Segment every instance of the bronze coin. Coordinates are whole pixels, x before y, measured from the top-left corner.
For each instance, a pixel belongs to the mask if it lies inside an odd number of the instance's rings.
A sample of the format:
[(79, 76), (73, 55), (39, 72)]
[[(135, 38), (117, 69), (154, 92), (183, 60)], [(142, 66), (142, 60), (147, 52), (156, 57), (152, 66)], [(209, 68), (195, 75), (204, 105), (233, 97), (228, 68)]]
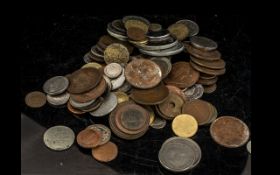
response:
[(188, 62), (177, 62), (172, 65), (171, 73), (170, 71), (169, 75), (163, 80), (166, 84), (176, 86), (182, 89), (184, 89), (193, 85), (198, 81), (199, 77), (199, 72), (192, 68)]
[(67, 107), (67, 108), (71, 113), (79, 115), (82, 114), (87, 113), (85, 112), (75, 108), (71, 105), (69, 101), (68, 100)]
[(168, 89), (170, 93), (174, 93), (181, 97), (185, 102), (188, 101), (189, 101), (189, 100), (182, 90), (175, 86), (171, 85), (166, 85), (166, 86)]
[(180, 41), (184, 40), (187, 36), (188, 38), (189, 32), (189, 30), (187, 26), (183, 24), (177, 23), (176, 23), (172, 24), (172, 25), (168, 27), (168, 30), (173, 37)]
[(215, 75), (211, 75), (203, 73), (200, 73), (200, 77), (198, 78), (203, 79), (212, 79), (216, 77)]
[(129, 62), (125, 68), (125, 75), (126, 79), (132, 86), (143, 89), (146, 89), (154, 87), (160, 83), (161, 81), (162, 73), (160, 68), (155, 62), (145, 59), (134, 59), (136, 60), (132, 60), (130, 63)]
[(135, 41), (142, 41), (147, 39), (145, 34), (145, 30), (144, 32), (141, 28), (131, 27), (132, 28), (128, 28), (127, 31), (127, 36), (131, 39)]
[(136, 19), (130, 19), (126, 21), (125, 20), (124, 25), (127, 30), (130, 28), (134, 27), (142, 29), (145, 33), (147, 33), (149, 28), (149, 24), (148, 24), (143, 21)]
[(196, 99), (189, 102), (184, 103), (184, 104), (182, 107), (182, 114), (188, 114), (193, 116), (197, 121), (199, 125), (203, 125), (207, 123), (211, 117), (213, 113), (212, 108), (209, 104), (210, 103), (203, 100), (197, 99)]
[(218, 77), (216, 77), (212, 79), (199, 79), (197, 83), (199, 84), (206, 85), (212, 85), (216, 83), (218, 79)]
[(190, 56), (191, 60), (198, 65), (208, 68), (213, 69), (221, 69), (225, 68), (225, 61), (222, 59), (217, 60), (213, 61), (208, 61), (197, 58), (193, 56)]
[(92, 155), (94, 158), (95, 159), (101, 162), (108, 162), (113, 160), (117, 157), (118, 153), (118, 147), (112, 142), (110, 141), (102, 145), (92, 149)]
[(29, 93), (25, 96), (25, 101), (26, 105), (32, 108), (39, 108), (45, 105), (46, 103), (46, 95), (43, 93), (38, 91), (34, 91)]
[(232, 116), (223, 116), (219, 117), (211, 124), (210, 129), (210, 133), (214, 141), (220, 145), (225, 146), (223, 147), (234, 148), (240, 147), (242, 146), (248, 141), (250, 133), (248, 127), (244, 122), (237, 118)]
[(216, 90), (217, 86), (216, 84), (212, 84), (214, 85), (204, 86), (203, 85), (204, 89), (204, 93), (205, 93), (209, 94), (214, 92)]
[(105, 80), (102, 76), (100, 83), (95, 87), (89, 91), (81, 94), (72, 94), (70, 95), (73, 100), (78, 102), (80, 103), (84, 103), (90, 101), (99, 97), (104, 93), (107, 87), (107, 85)]
[(169, 93), (169, 91), (167, 87), (162, 83), (160, 83), (160, 84), (153, 88), (147, 89), (138, 89), (134, 88), (131, 90), (131, 94), (130, 97), (136, 102), (140, 104), (149, 105), (153, 105), (162, 103), (168, 97)]
[(80, 146), (84, 148), (93, 148), (99, 145), (101, 141), (101, 133), (98, 131), (94, 129), (91, 129), (87, 128), (79, 132), (76, 139), (79, 146)]
[(70, 83), (68, 89), (69, 92), (75, 94), (83, 93), (88, 91), (97, 86), (100, 81), (101, 81), (102, 75), (98, 69), (94, 68), (82, 68), (84, 69), (80, 69), (72, 73), (71, 77), (70, 78)]
[(166, 100), (162, 103), (158, 105), (158, 107), (162, 114), (169, 117), (169, 118), (173, 118), (180, 114), (181, 114), (182, 108), (182, 106), (184, 103), (183, 99), (178, 95), (175, 93), (173, 93), (171, 92)]
[(201, 50), (196, 48), (190, 44), (185, 42), (183, 42), (186, 49), (189, 54), (201, 59), (208, 61), (212, 61), (219, 60), (221, 58), (221, 54), (218, 50), (208, 51)]
[(218, 76), (216, 75), (221, 75), (225, 73), (226, 69), (225, 68), (221, 69), (211, 69), (204, 67), (201, 66), (195, 63), (194, 63), (191, 59), (190, 64), (193, 68), (194, 69), (200, 72), (202, 72), (206, 74), (214, 75)]

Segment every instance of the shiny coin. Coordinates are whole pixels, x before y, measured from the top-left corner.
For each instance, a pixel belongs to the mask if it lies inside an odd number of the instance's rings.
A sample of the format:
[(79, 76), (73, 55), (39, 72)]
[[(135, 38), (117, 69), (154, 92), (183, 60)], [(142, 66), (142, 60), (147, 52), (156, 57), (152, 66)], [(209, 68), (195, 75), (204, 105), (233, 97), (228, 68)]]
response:
[(117, 105), (117, 98), (115, 94), (111, 92), (105, 95), (104, 100), (100, 107), (97, 110), (90, 112), (90, 116), (91, 115), (95, 117), (99, 117), (104, 116), (110, 113)]
[(170, 56), (178, 54), (184, 50), (184, 46), (183, 44), (179, 42), (180, 43), (178, 43), (174, 46), (167, 49), (159, 50), (148, 51), (148, 50), (139, 49), (140, 52), (147, 55), (154, 56), (163, 57)]
[(127, 29), (127, 35), (131, 40), (136, 41), (143, 41), (147, 39), (146, 34), (145, 36), (145, 31), (140, 28), (135, 27), (131, 27)]
[(112, 78), (116, 78), (122, 73), (122, 69), (123, 69), (121, 65), (117, 63), (111, 63), (107, 65), (106, 65), (104, 69), (104, 74), (108, 77), (114, 79)]
[(78, 133), (76, 140), (77, 140), (78, 145), (84, 148), (93, 148), (99, 146), (101, 142), (101, 132), (99, 130), (91, 128), (86, 128)]
[(187, 36), (188, 38), (189, 32), (189, 30), (187, 26), (183, 24), (179, 23), (175, 23), (168, 27), (168, 30), (172, 36), (176, 38), (177, 40), (181, 41), (185, 39)]
[(108, 162), (113, 160), (117, 157), (118, 153), (118, 148), (115, 143), (108, 141), (110, 142), (105, 143), (105, 144), (92, 149), (92, 155), (94, 158), (95, 159), (101, 162)]
[(180, 114), (181, 114), (182, 106), (184, 104), (184, 100), (178, 95), (175, 93), (170, 92), (168, 98), (162, 103), (158, 105), (159, 110), (160, 110), (163, 115), (168, 116), (168, 119), (172, 120), (175, 117)]
[(246, 149), (247, 147), (247, 151), (251, 154), (251, 142), (250, 140), (247, 144)]
[(189, 36), (194, 36), (198, 34), (199, 32), (199, 28), (198, 24), (193, 21), (186, 19), (182, 19), (184, 20), (180, 20), (175, 23), (178, 23), (186, 25), (189, 31), (188, 37)]
[(118, 104), (126, 101), (129, 101), (129, 97), (126, 93), (119, 91), (113, 93), (117, 96), (117, 102)]
[(38, 91), (34, 91), (29, 93), (25, 96), (25, 101), (26, 105), (32, 108), (39, 108), (45, 105), (46, 103), (46, 95), (43, 93)]
[(68, 88), (69, 82), (67, 78), (63, 76), (56, 76), (54, 77), (53, 77), (49, 79), (44, 83), (43, 88), (44, 92), (50, 95), (57, 95), (62, 93)]
[(248, 140), (250, 134), (248, 126), (242, 121), (239, 119), (235, 117), (231, 116), (222, 116), (220, 117), (219, 117), (211, 124), (210, 131), (211, 136), (216, 143), (225, 147), (231, 148), (235, 148), (243, 146)]
[(63, 105), (67, 103), (69, 99), (70, 95), (68, 92), (64, 92), (63, 94), (57, 95), (55, 96), (47, 95), (47, 99), (48, 103), (49, 103), (56, 106)]
[(203, 96), (204, 90), (203, 86), (200, 84), (194, 84), (194, 85), (189, 88), (188, 88), (184, 91), (184, 95), (189, 99), (192, 100), (201, 98)]
[(221, 54), (218, 50), (208, 51), (201, 50), (196, 48), (190, 44), (185, 42), (184, 41), (184, 45), (186, 49), (189, 54), (194, 56), (194, 57), (208, 61), (213, 61), (221, 59)]
[(92, 63), (88, 63), (82, 66), (81, 68), (89, 68), (87, 67), (98, 69), (102, 68), (102, 64), (101, 66), (100, 64), (95, 62), (90, 62)]
[(112, 85), (112, 88), (110, 89), (114, 90), (120, 88), (124, 83), (126, 79), (125, 78), (124, 70), (122, 67), (122, 72), (120, 76), (118, 78), (110, 80)]
[(192, 67), (194, 69), (200, 72), (211, 75), (217, 75), (215, 76), (222, 75), (224, 74), (226, 70), (225, 68), (221, 69), (211, 69), (204, 67), (201, 66), (195, 63), (194, 63), (191, 59), (190, 64)]
[(161, 24), (155, 23), (151, 23), (149, 26), (149, 31), (156, 32), (163, 30), (162, 29), (162, 28)]
[(123, 45), (121, 44), (115, 43), (110, 45), (105, 49), (104, 54), (104, 59), (107, 64), (113, 63), (113, 62), (121, 64), (122, 63), (126, 64), (129, 60), (129, 53), (127, 48)]
[(73, 145), (75, 139), (75, 135), (73, 131), (69, 127), (63, 126), (54, 126), (45, 131), (43, 138), (44, 144), (49, 148), (56, 151), (60, 151), (65, 150), (69, 148)]
[(195, 135), (198, 129), (198, 124), (196, 120), (192, 115), (186, 114), (181, 114), (177, 116), (176, 116), (172, 122), (172, 129), (174, 133), (178, 136), (183, 137), (191, 137)]
[(160, 117), (155, 117), (154, 121), (150, 124), (151, 127), (155, 129), (161, 129), (165, 127), (166, 125), (166, 120)]
[(204, 93), (205, 93), (209, 94), (214, 92), (216, 90), (217, 86), (216, 84), (212, 84), (214, 85), (204, 86)]
[(215, 78), (211, 79), (202, 79), (200, 78), (197, 83), (204, 85), (212, 85), (216, 83), (218, 79), (217, 75)]
[(150, 59), (155, 62), (160, 68), (162, 73), (162, 79), (163, 79), (170, 73), (172, 66), (170, 59), (169, 59), (166, 57), (154, 57)]
[(213, 60), (215, 61), (210, 61), (206, 60), (208, 61), (201, 59), (199, 59), (193, 56), (190, 56), (191, 60), (198, 65), (201, 66), (212, 69), (221, 69), (225, 68), (225, 62), (223, 59)]
[(109, 142), (109, 141), (111, 137), (111, 131), (107, 126), (100, 124), (92, 124), (94, 125), (90, 125), (86, 128), (91, 129), (98, 130), (101, 134), (101, 140), (99, 144), (100, 145), (102, 145), (108, 142)]
[(217, 49), (218, 45), (216, 42), (206, 37), (200, 36), (194, 36), (190, 38), (190, 41), (192, 45), (193, 46), (199, 49), (207, 51), (211, 51)]

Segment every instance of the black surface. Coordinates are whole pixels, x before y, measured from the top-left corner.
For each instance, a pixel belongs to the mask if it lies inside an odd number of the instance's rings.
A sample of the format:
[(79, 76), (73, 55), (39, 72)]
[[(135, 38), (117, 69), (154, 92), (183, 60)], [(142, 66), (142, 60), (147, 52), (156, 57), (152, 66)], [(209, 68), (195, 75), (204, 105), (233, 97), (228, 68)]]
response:
[[(98, 40), (101, 35), (106, 34), (106, 23), (123, 16), (121, 15), (93, 16), (83, 15), (75, 16), (63, 14), (62, 15), (25, 17), (22, 36), (22, 46), (24, 51), (21, 58), (21, 111), (44, 128), (61, 124), (71, 127), (77, 133), (92, 122), (108, 124), (107, 117), (95, 119), (87, 115), (84, 120), (78, 120), (69, 113), (66, 108), (54, 108), (47, 105), (40, 109), (31, 109), (25, 106), (24, 98), (27, 93), (34, 90), (42, 90), (43, 83), (52, 76), (68, 74), (84, 65), (83, 56)], [(230, 15), (208, 14), (210, 15), (141, 15), (153, 22), (159, 22), (165, 27), (180, 19), (187, 18), (196, 21), (200, 27), (200, 35), (209, 37), (218, 42), (218, 48), (226, 62), (226, 74), (218, 78), (218, 89), (214, 93), (201, 97), (216, 106), (219, 115), (233, 115), (241, 119), (251, 128), (251, 89), (250, 85), (251, 75), (251, 37), (247, 27), (249, 20), (246, 16)], [(46, 169), (52, 169), (56, 171), (54, 160), (58, 160), (56, 156), (68, 157), (61, 162), (75, 162), (75, 165), (62, 168), (57, 174), (79, 173), (81, 171), (85, 174), (104, 174), (107, 170), (121, 174), (171, 174), (159, 166), (157, 155), (161, 145), (165, 140), (173, 135), (169, 121), (167, 125), (163, 130), (150, 129), (143, 137), (134, 141), (126, 141), (113, 135), (111, 140), (119, 146), (119, 154), (117, 159), (107, 164), (101, 164), (90, 158), (90, 151), (78, 149), (76, 144), (69, 150), (75, 152), (71, 157), (65, 152), (53, 152), (48, 150), (44, 153), (45, 157), (40, 155), (45, 148), (42, 143), (32, 147), (33, 142), (24, 140), (25, 147), (22, 143), (22, 173), (30, 173), (47, 174), (51, 172)], [(227, 149), (218, 145), (211, 139), (208, 126), (202, 126), (193, 138), (202, 148), (202, 159), (198, 167), (185, 174), (200, 175), (240, 175), (245, 167), (248, 155), (245, 146), (237, 149)], [(173, 62), (181, 60), (189, 60), (188, 56), (183, 53), (173, 57)], [(37, 138), (37, 142), (42, 142), (43, 128), (29, 138)], [(30, 153), (28, 147), (28, 141), (33, 149)], [(21, 132), (27, 132), (31, 126)], [(41, 167), (43, 161), (44, 168)], [(88, 160), (86, 164), (84, 159)], [(26, 157), (28, 155), (33, 157)]]

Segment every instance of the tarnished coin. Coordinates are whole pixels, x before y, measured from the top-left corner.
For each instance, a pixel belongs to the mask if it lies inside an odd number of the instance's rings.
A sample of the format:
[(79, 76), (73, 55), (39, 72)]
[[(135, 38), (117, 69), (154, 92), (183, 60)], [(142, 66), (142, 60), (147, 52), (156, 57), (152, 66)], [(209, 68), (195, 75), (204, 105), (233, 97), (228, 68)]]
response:
[(101, 132), (99, 130), (91, 128), (86, 128), (78, 133), (76, 140), (77, 140), (78, 145), (84, 148), (93, 148), (99, 146), (101, 142)]
[(219, 69), (211, 69), (204, 67), (201, 66), (195, 63), (191, 60), (190, 63), (191, 67), (196, 70), (203, 73), (211, 75), (217, 75), (215, 76), (222, 75), (224, 74), (226, 70), (225, 68)]
[(26, 105), (32, 108), (39, 108), (45, 105), (46, 103), (46, 95), (43, 93), (38, 91), (34, 91), (29, 93), (25, 96), (25, 101)]
[(209, 94), (214, 92), (216, 90), (217, 86), (216, 84), (212, 84), (214, 85), (204, 86), (204, 93), (205, 93)]
[(140, 28), (135, 27), (131, 27), (127, 29), (127, 35), (131, 40), (136, 41), (143, 41), (147, 39), (146, 35), (145, 34), (146, 32)]
[(184, 95), (189, 99), (192, 100), (201, 98), (203, 96), (204, 90), (203, 86), (200, 84), (194, 84), (194, 85), (188, 88), (184, 91)]
[(174, 93), (181, 97), (184, 101), (184, 102), (189, 101), (188, 97), (186, 96), (185, 95), (183, 91), (177, 87), (172, 85), (166, 85), (166, 86), (168, 89), (170, 93)]
[(117, 63), (111, 63), (107, 65), (106, 65), (104, 69), (104, 74), (108, 77), (113, 79), (118, 77), (122, 72), (122, 68), (123, 69), (121, 65)]
[(114, 44), (111, 44), (105, 49), (104, 54), (104, 59), (107, 64), (115, 62), (116, 63), (120, 63), (118, 64), (124, 63), (124, 64), (128, 62), (129, 60), (129, 54), (128, 50), (124, 45), (116, 43), (112, 43)]
[(169, 59), (166, 57), (154, 57), (150, 59), (155, 62), (160, 68), (162, 73), (162, 79), (164, 79), (170, 72), (172, 68), (172, 65), (170, 59)]
[(216, 77), (215, 75), (209, 75), (204, 73), (200, 73), (200, 79), (212, 79)]
[(117, 105), (117, 99), (116, 95), (112, 92), (109, 93), (105, 95), (107, 96), (104, 97), (104, 101), (103, 102), (97, 110), (90, 112), (90, 116), (91, 115), (95, 117), (99, 117), (104, 116), (110, 113)]
[(189, 32), (189, 30), (187, 26), (183, 24), (179, 23), (175, 23), (168, 27), (168, 30), (172, 36), (176, 38), (177, 40), (181, 41), (185, 39), (187, 36), (188, 38)]
[(178, 23), (186, 25), (189, 31), (188, 37), (189, 36), (191, 36), (189, 37), (197, 35), (199, 32), (199, 28), (198, 24), (191, 20), (185, 19), (181, 20), (180, 20), (175, 23)]
[(212, 85), (216, 83), (218, 79), (217, 75), (215, 78), (211, 79), (201, 79), (201, 78), (196, 82), (202, 85)]
[(44, 92), (50, 95), (57, 95), (62, 93), (67, 89), (69, 84), (69, 80), (66, 77), (62, 76), (57, 76), (53, 77), (49, 79), (44, 83), (43, 88)]
[(158, 117), (156, 116), (154, 120), (150, 125), (152, 128), (157, 129), (161, 129), (165, 127), (166, 125), (166, 120), (160, 117)]
[(198, 65), (201, 66), (211, 69), (221, 69), (225, 68), (225, 64), (226, 65), (224, 60), (222, 59), (220, 59), (212, 61), (205, 60), (197, 58), (193, 56), (190, 56), (191, 60)]
[(91, 63), (88, 63), (82, 66), (81, 68), (89, 68), (87, 67), (99, 69), (102, 68), (102, 65), (98, 64), (100, 63), (93, 62), (89, 62)]
[(163, 80), (166, 84), (176, 86), (182, 89), (189, 87), (190, 87), (196, 83), (198, 81), (199, 77), (199, 72), (192, 68), (188, 62), (177, 62), (172, 65), (171, 73), (170, 71), (169, 75)]
[(149, 31), (153, 32), (157, 32), (162, 30), (162, 28), (161, 24), (155, 23), (151, 23), (149, 26)]
[(116, 94), (115, 95), (117, 96), (117, 102), (118, 104), (126, 101), (129, 101), (129, 96), (125, 93), (121, 91), (116, 91), (118, 92), (112, 92)]
[(178, 136), (183, 137), (191, 137), (195, 135), (198, 129), (198, 124), (196, 120), (192, 115), (186, 114), (181, 114), (177, 116), (176, 116), (172, 122), (172, 129), (174, 133)]
[(160, 110), (163, 115), (168, 116), (168, 119), (172, 119), (171, 120), (178, 115), (181, 114), (182, 106), (184, 104), (184, 100), (178, 95), (175, 93), (170, 92), (168, 98), (162, 103), (158, 105), (159, 110)]
[(53, 96), (49, 95), (48, 93), (47, 98), (48, 103), (51, 103), (49, 104), (57, 106), (66, 104), (68, 102), (70, 95), (68, 92), (64, 92), (64, 93), (59, 95)]
[(65, 150), (69, 148), (73, 145), (75, 139), (75, 135), (73, 131), (73, 130), (68, 127), (64, 126), (53, 126), (45, 131), (43, 138), (44, 144), (49, 148), (56, 151), (60, 151)]
[(248, 140), (250, 134), (248, 126), (242, 121), (239, 119), (235, 117), (231, 116), (222, 116), (218, 118), (211, 124), (210, 128), (210, 132), (211, 136), (216, 143), (225, 147), (230, 148), (235, 148), (243, 146)]
[(162, 73), (160, 68), (155, 62), (145, 59), (136, 59), (127, 64), (127, 65), (125, 69), (125, 76), (127, 81), (133, 86), (138, 87), (136, 88), (146, 89), (154, 87), (160, 83), (162, 77)]
[(221, 53), (217, 50), (207, 51), (201, 50), (196, 48), (190, 44), (185, 42), (183, 42), (186, 49), (189, 54), (194, 56), (194, 57), (208, 61), (213, 61), (221, 59)]
[(247, 147), (247, 151), (251, 154), (251, 139), (247, 144), (246, 149)]
[(190, 39), (191, 44), (195, 47), (199, 49), (207, 51), (211, 51), (217, 49), (218, 45), (216, 42), (211, 39), (207, 38), (208, 37), (198, 36), (192, 36)]
[(100, 145), (102, 145), (106, 143), (110, 140), (111, 136), (111, 130), (106, 126), (102, 124), (92, 124), (94, 125), (90, 125), (86, 128), (97, 130), (101, 133), (101, 140), (99, 144)]
[(68, 92), (75, 94), (83, 93), (90, 90), (98, 85), (98, 84), (101, 80), (102, 76), (99, 70), (94, 68), (82, 68), (84, 69), (80, 69), (72, 73), (70, 79), (70, 84), (68, 88)]
[(115, 90), (121, 87), (124, 83), (126, 79), (125, 78), (124, 70), (122, 67), (122, 71), (121, 74), (118, 78), (110, 80), (112, 85), (112, 88), (110, 89)]
[(92, 154), (93, 158), (101, 162), (108, 162), (113, 160), (117, 157), (118, 153), (118, 147), (114, 143), (109, 141), (109, 142), (106, 143), (102, 145), (92, 149)]

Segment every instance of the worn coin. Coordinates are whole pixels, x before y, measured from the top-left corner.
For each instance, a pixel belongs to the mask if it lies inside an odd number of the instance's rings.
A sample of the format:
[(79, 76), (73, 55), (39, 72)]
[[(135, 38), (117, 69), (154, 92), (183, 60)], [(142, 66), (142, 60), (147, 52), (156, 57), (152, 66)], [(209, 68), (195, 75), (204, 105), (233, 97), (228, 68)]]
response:
[(149, 26), (149, 31), (153, 32), (157, 32), (162, 30), (162, 25), (158, 23), (151, 23)]
[(148, 25), (151, 23), (145, 18), (140, 16), (131, 15), (127, 15), (129, 16), (125, 16), (122, 18), (122, 22), (125, 24), (128, 20), (136, 20), (144, 22), (147, 26)]
[(214, 92), (216, 90), (217, 86), (216, 84), (212, 84), (214, 85), (204, 86), (204, 93), (205, 93), (209, 94)]
[(211, 51), (217, 49), (218, 45), (216, 42), (211, 39), (210, 39), (206, 37), (200, 36), (192, 36), (191, 38), (190, 36), (190, 41), (192, 45), (193, 46), (199, 49), (207, 51)]
[(89, 62), (91, 63), (88, 63), (82, 66), (81, 68), (88, 68), (89, 67), (98, 69), (102, 68), (102, 65), (98, 64), (100, 63), (93, 62)]
[(117, 102), (118, 104), (126, 101), (129, 101), (129, 96), (125, 93), (121, 91), (115, 91), (117, 92), (113, 92), (117, 97)]
[(203, 73), (211, 75), (217, 75), (215, 76), (219, 75), (223, 75), (224, 74), (226, 70), (225, 68), (219, 69), (211, 69), (204, 67), (201, 66), (195, 63), (191, 60), (190, 63), (191, 67), (196, 70)]
[(189, 54), (194, 56), (194, 57), (208, 61), (213, 61), (221, 59), (221, 54), (218, 50), (206, 51), (199, 49), (196, 48), (190, 44), (185, 42), (183, 42), (186, 49)]
[(38, 91), (34, 91), (29, 93), (25, 96), (25, 101), (26, 105), (32, 108), (39, 108), (45, 105), (46, 103), (46, 95), (43, 93)]
[(169, 59), (166, 57), (152, 57), (151, 60), (155, 62), (160, 68), (162, 73), (162, 79), (164, 79), (170, 72), (172, 68), (172, 65), (170, 59)]
[(185, 19), (181, 20), (180, 20), (175, 23), (178, 23), (186, 25), (189, 31), (188, 37), (189, 36), (191, 36), (189, 37), (197, 35), (199, 32), (199, 28), (198, 24), (191, 20)]
[(57, 76), (53, 77), (49, 79), (44, 83), (43, 88), (44, 92), (50, 95), (57, 95), (62, 93), (67, 89), (69, 84), (69, 80), (66, 77), (62, 76)]
[(56, 151), (60, 151), (65, 150), (69, 148), (73, 145), (75, 139), (75, 135), (73, 131), (73, 130), (68, 127), (64, 126), (53, 126), (45, 131), (43, 138), (44, 144), (49, 148)]
[(173, 119), (172, 124), (172, 129), (174, 133), (178, 136), (183, 137), (191, 137), (195, 135), (198, 129), (198, 123), (196, 119), (191, 115), (187, 114), (180, 114)]
[(247, 144), (246, 149), (247, 147), (247, 151), (251, 154), (251, 139)]
[(99, 144), (100, 145), (102, 145), (106, 143), (110, 140), (111, 136), (111, 130), (106, 126), (102, 124), (92, 124), (94, 125), (90, 125), (86, 128), (97, 130), (101, 133), (101, 140)]
[(145, 31), (140, 28), (135, 27), (131, 27), (127, 29), (127, 35), (131, 40), (136, 41), (142, 41), (147, 39), (146, 34), (145, 36)]
[(124, 24), (124, 25), (127, 30), (129, 30), (129, 28), (136, 27), (134, 28), (139, 28), (145, 32), (143, 33), (147, 33), (149, 28), (149, 24), (146, 23), (137, 19), (129, 19), (131, 20), (127, 20)]
[(215, 75), (209, 75), (204, 73), (200, 73), (200, 79), (212, 79), (216, 77)]
[(124, 63), (124, 64), (128, 62), (129, 60), (129, 54), (128, 50), (124, 45), (116, 43), (112, 43), (114, 44), (111, 44), (105, 49), (104, 54), (104, 59), (107, 64), (115, 62), (116, 63), (120, 63), (118, 64)]
[(194, 85), (190, 87), (185, 90), (184, 89), (184, 94), (188, 99), (192, 100), (201, 98), (203, 96), (204, 90), (203, 86), (200, 84), (194, 84)]
[(187, 26), (183, 24), (177, 23), (173, 24), (168, 27), (168, 30), (173, 37), (180, 41), (184, 40), (187, 36), (188, 38), (189, 32), (189, 30)]
[(73, 99), (72, 100), (71, 94), (69, 100), (69, 101), (72, 107), (73, 106), (75, 108), (79, 109), (86, 108), (92, 104), (96, 101), (96, 99), (92, 99), (92, 100), (85, 102), (80, 103), (82, 102), (78, 102)]
[(166, 85), (167, 89), (168, 87), (169, 93), (174, 93), (181, 97), (185, 102), (190, 100), (188, 98), (187, 95), (186, 97), (183, 91), (177, 87), (172, 85)]
[(218, 79), (217, 75), (215, 78), (211, 79), (202, 79), (200, 78), (197, 83), (204, 85), (212, 85), (216, 83)]
[(47, 100), (49, 104), (50, 103), (52, 105), (57, 106), (66, 104), (68, 102), (70, 95), (68, 92), (65, 92), (59, 95), (53, 96), (52, 96), (48, 94), (47, 96)]
[(99, 130), (91, 128), (86, 128), (78, 133), (76, 140), (77, 140), (78, 145), (84, 148), (93, 148), (99, 146), (101, 142), (101, 132)]
[(208, 68), (213, 69), (221, 69), (225, 68), (225, 61), (222, 59), (220, 59), (212, 61), (205, 60), (197, 58), (193, 56), (190, 56), (191, 60), (198, 65)]
[(152, 128), (157, 129), (161, 129), (165, 127), (166, 125), (166, 120), (160, 117), (158, 117), (156, 116), (154, 120), (150, 125)]
[(133, 52), (133, 46), (130, 44), (128, 42), (119, 40), (109, 35), (105, 35), (101, 36), (98, 42), (98, 45), (104, 50), (111, 44), (116, 43), (123, 44), (128, 50), (130, 54)]
[(113, 160), (117, 157), (118, 153), (118, 147), (114, 143), (109, 141), (109, 142), (106, 143), (102, 145), (92, 149), (92, 155), (94, 158), (95, 159), (101, 162), (109, 162)]
[(184, 105), (184, 100), (178, 95), (175, 93), (170, 92), (168, 98), (162, 103), (158, 105), (159, 110), (160, 110), (163, 115), (168, 116), (168, 118), (172, 119), (178, 115), (181, 114), (182, 108), (183, 103)]
[(90, 112), (90, 116), (91, 115), (95, 117), (99, 117), (104, 116), (110, 113), (117, 105), (117, 99), (116, 95), (112, 92), (110, 92), (104, 97), (104, 101), (103, 102), (97, 110)]
[(123, 69), (121, 65), (117, 63), (109, 63), (111, 64), (107, 64), (104, 69), (104, 74), (108, 77), (113, 79), (118, 77), (122, 72), (122, 68)]

